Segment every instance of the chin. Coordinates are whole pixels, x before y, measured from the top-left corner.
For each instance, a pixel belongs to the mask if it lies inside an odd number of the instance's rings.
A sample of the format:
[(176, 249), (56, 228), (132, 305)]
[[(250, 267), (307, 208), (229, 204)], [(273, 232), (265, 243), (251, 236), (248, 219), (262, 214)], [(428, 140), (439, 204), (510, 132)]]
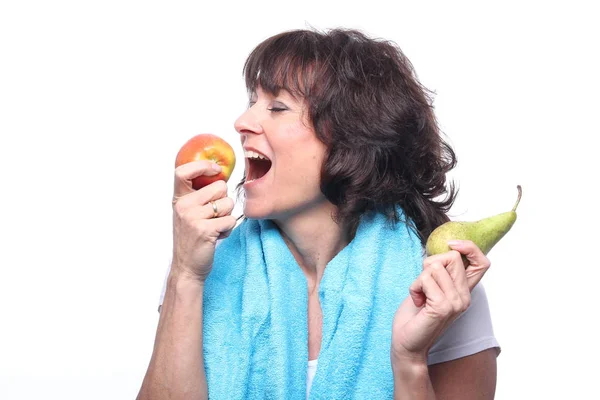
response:
[(243, 212), (246, 218), (255, 219), (272, 219), (272, 213), (269, 207), (265, 203), (258, 200), (250, 200), (246, 199)]

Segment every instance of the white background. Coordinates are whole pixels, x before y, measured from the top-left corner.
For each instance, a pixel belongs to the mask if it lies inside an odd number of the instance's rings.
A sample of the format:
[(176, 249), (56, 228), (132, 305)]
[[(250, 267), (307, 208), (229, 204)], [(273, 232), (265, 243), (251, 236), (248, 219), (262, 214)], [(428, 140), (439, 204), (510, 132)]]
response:
[[(242, 4), (207, 2), (109, 1), (9, 1), (0, 4), (0, 399), (134, 399), (150, 358), (158, 316), (157, 303), (171, 249), (171, 201), (173, 162), (180, 145), (196, 133), (213, 132), (238, 145), (233, 123), (247, 102), (241, 72), (246, 55), (262, 40), (281, 31), (296, 28), (349, 26), (397, 42), (413, 63), (422, 82), (437, 93), (435, 104), (439, 123), (458, 155), (459, 165), (451, 174), (461, 188), (451, 218), (474, 220), (511, 209), (519, 183), (524, 187), (515, 227), (489, 254), (493, 266), (484, 279), (496, 333), (503, 349), (499, 359), (497, 399), (590, 398), (595, 391), (598, 330), (590, 325), (598, 318), (597, 162), (599, 77), (597, 16), (586, 3), (566, 2), (431, 3), (377, 2), (350, 3), (250, 1)], [(238, 182), (243, 169), (238, 164), (231, 182)]]

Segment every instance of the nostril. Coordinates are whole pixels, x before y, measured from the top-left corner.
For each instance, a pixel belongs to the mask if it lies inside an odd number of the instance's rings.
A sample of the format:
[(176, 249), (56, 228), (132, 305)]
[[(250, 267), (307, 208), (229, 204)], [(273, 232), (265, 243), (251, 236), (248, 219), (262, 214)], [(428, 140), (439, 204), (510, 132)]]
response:
[(239, 131), (238, 132), (242, 135), (243, 135), (247, 137), (249, 135), (258, 135), (262, 133), (262, 131), (258, 129), (243, 129)]

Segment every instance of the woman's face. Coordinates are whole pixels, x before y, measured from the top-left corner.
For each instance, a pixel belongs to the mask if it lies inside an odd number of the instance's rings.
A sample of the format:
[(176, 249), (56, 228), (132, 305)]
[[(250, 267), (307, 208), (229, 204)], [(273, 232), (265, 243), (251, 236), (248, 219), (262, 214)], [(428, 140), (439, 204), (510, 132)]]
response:
[(289, 92), (283, 90), (276, 96), (266, 93), (259, 88), (251, 97), (248, 110), (241, 115), (235, 123), (235, 129), (240, 135), (245, 154), (246, 182), (244, 186), (246, 197), (244, 213), (247, 217), (257, 219), (286, 219), (298, 213), (320, 204), (326, 201), (319, 188), (321, 167), (327, 148), (317, 137), (308, 120), (305, 102), (292, 96)]

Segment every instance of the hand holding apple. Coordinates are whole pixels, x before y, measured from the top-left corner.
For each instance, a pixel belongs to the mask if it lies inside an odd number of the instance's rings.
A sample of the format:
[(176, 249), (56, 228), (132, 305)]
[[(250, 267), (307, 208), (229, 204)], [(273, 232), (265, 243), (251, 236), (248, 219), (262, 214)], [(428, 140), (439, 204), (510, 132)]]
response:
[(173, 201), (173, 255), (169, 280), (182, 279), (203, 282), (209, 274), (212, 266), (216, 242), (220, 239), (227, 237), (236, 224), (236, 220), (231, 214), (235, 201), (226, 195), (228, 190), (226, 182), (230, 177), (235, 164), (235, 156), (232, 147), (225, 141), (217, 136), (209, 134), (201, 134), (191, 138), (182, 146), (177, 155), (175, 165)]
[(199, 176), (193, 179), (192, 184), (193, 189), (197, 190), (213, 182), (220, 180), (228, 181), (234, 169), (236, 160), (234, 150), (224, 139), (212, 134), (199, 134), (188, 140), (180, 149), (176, 157), (175, 167), (194, 161), (207, 160), (215, 163), (221, 166), (222, 170), (219, 174), (212, 176)]

